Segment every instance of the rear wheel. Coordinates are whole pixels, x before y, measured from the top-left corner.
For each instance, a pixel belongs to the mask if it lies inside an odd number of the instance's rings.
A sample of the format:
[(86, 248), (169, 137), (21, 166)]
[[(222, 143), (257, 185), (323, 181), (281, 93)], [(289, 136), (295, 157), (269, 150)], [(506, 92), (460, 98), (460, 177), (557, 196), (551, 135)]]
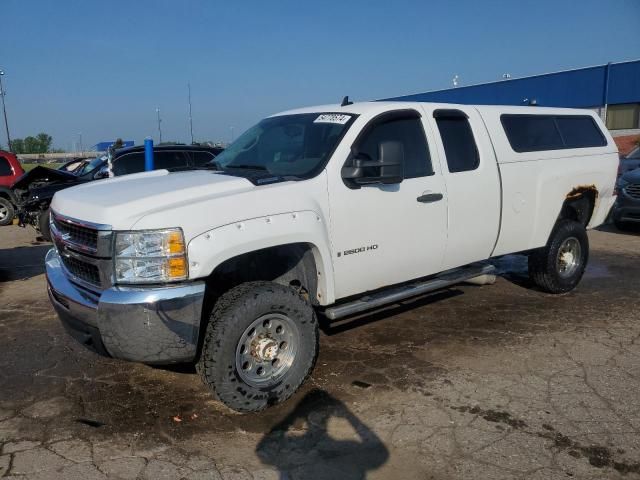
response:
[(14, 207), (8, 199), (4, 198), (0, 198), (0, 226), (8, 225), (12, 223), (15, 213)]
[(588, 261), (589, 245), (585, 227), (581, 223), (571, 220), (561, 220), (556, 225), (546, 246), (533, 252), (529, 257), (529, 275), (533, 282), (544, 291), (551, 293), (563, 293), (573, 290), (582, 278)]
[(312, 306), (292, 288), (269, 282), (249, 282), (233, 288), (219, 299), (211, 314), (197, 368), (204, 382), (226, 406), (241, 412), (258, 411), (287, 399), (299, 388), (311, 372), (318, 354), (318, 323)]

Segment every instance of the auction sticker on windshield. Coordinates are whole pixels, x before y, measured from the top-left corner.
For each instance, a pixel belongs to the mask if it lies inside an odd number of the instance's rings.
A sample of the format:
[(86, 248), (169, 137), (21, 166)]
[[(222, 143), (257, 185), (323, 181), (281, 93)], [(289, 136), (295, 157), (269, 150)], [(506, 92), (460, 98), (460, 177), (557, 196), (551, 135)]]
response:
[(341, 124), (343, 125), (347, 123), (351, 117), (350, 115), (340, 114), (320, 114), (314, 121), (314, 123), (326, 123)]

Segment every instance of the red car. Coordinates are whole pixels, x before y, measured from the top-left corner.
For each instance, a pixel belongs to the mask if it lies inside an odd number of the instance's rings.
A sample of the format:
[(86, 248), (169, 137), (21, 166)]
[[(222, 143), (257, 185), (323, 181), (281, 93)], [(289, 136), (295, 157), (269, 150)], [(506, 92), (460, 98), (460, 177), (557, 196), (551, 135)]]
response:
[(14, 217), (15, 211), (15, 198), (13, 193), (9, 187), (20, 177), (25, 173), (16, 155), (10, 152), (0, 150), (0, 226), (7, 225), (11, 223)]

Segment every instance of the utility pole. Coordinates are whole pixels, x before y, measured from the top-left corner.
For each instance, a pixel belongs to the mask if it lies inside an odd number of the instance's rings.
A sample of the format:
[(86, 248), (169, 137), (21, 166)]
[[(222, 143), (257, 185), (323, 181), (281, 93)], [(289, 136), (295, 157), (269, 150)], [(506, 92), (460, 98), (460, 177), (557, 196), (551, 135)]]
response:
[(161, 122), (160, 111), (159, 106), (158, 108), (156, 108), (157, 118), (159, 137), (159, 144), (162, 143), (162, 137)]
[(190, 135), (191, 139), (191, 143), (193, 146), (194, 142), (193, 130), (192, 113), (191, 94), (190, 83), (188, 83), (188, 95), (189, 115)]
[(5, 101), (5, 97), (6, 93), (2, 84), (2, 78), (4, 75), (4, 71), (0, 69), (0, 96), (2, 99), (2, 103), (4, 118), (8, 148), (9, 151), (12, 151), (11, 139), (10, 136), (7, 115)]

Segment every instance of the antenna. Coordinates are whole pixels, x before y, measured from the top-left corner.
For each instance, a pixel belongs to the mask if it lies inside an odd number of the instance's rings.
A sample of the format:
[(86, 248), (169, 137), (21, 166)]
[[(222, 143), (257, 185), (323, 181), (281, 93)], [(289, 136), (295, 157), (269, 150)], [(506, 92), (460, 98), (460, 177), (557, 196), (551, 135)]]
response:
[(341, 107), (347, 106), (353, 104), (353, 102), (349, 100), (349, 96), (347, 95), (348, 96), (344, 96), (341, 105)]
[(192, 114), (191, 93), (190, 83), (188, 83), (188, 95), (189, 115), (189, 121), (190, 131), (191, 143), (193, 146), (194, 142), (193, 129)]

